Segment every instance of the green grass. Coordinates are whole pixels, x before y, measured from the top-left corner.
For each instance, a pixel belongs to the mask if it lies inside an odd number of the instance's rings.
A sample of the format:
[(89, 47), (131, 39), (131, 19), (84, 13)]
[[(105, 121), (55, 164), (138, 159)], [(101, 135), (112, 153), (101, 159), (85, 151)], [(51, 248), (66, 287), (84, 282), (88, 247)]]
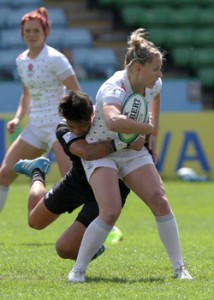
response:
[(178, 222), (184, 259), (189, 265), (189, 271), (195, 280), (189, 281), (181, 281), (173, 279), (171, 265), (157, 234), (156, 225), (150, 212), (144, 204), (132, 194), (129, 198), (117, 225), (122, 231), (124, 235), (124, 240), (118, 244), (108, 246), (104, 255), (90, 264), (87, 274), (87, 282), (83, 284), (70, 284), (66, 282), (66, 277), (74, 262), (60, 259), (55, 252), (55, 242), (59, 236), (73, 221), (76, 215), (63, 214), (58, 220), (43, 231), (35, 231), (27, 226), (27, 202), (28, 184), (14, 184), (11, 188), (7, 203), (1, 215), (0, 266), (0, 300), (20, 300), (41, 300), (65, 300), (69, 299), (88, 300), (100, 299), (105, 300), (132, 299), (161, 299), (165, 300), (184, 299), (214, 299), (214, 273), (213, 269), (214, 255), (214, 243), (213, 239), (214, 227), (214, 202), (213, 195), (214, 187), (212, 182), (206, 183), (194, 183), (174, 182), (166, 181), (166, 190)]

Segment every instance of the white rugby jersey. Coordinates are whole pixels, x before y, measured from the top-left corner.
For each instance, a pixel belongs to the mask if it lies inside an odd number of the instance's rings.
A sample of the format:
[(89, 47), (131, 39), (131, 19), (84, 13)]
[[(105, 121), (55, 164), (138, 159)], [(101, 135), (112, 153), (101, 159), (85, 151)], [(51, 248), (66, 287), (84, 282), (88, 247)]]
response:
[[(108, 103), (114, 104), (114, 103), (122, 106), (125, 99), (130, 96), (133, 92), (132, 88), (128, 79), (127, 69), (117, 72), (111, 77), (102, 85), (98, 91), (96, 98), (96, 103), (95, 118), (88, 134), (87, 135), (86, 139), (89, 143), (102, 140), (118, 138), (118, 133), (113, 132), (108, 129), (105, 124), (103, 113), (103, 104)], [(145, 96), (148, 107), (149, 108), (155, 96), (159, 94), (162, 86), (162, 82), (161, 78), (159, 78), (152, 89), (146, 88), (145, 91)]]
[(28, 89), (31, 97), (31, 102), (29, 115), (30, 121), (34, 126), (44, 126), (59, 122), (60, 118), (58, 114), (58, 104), (65, 91), (65, 88), (61, 82), (75, 73), (67, 58), (62, 53), (47, 45), (46, 44), (37, 57), (31, 60), (28, 56), (29, 49), (20, 54), (16, 59), (17, 69), (22, 80)]

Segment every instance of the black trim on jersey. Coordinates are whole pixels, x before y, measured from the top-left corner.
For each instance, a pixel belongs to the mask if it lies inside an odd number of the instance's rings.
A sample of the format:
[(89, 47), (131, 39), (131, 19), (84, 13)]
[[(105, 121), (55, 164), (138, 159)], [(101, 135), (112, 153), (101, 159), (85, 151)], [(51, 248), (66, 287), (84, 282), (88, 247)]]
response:
[[(66, 120), (64, 118), (58, 125), (56, 129), (56, 134), (57, 138), (61, 145), (64, 151), (72, 161), (73, 162), (73, 166), (72, 169), (74, 173), (75, 169), (77, 170), (79, 178), (80, 177), (85, 177), (85, 173), (80, 157), (77, 156), (71, 153), (69, 149), (70, 145), (74, 142), (80, 139), (84, 139), (84, 137), (78, 137), (72, 133), (70, 131), (67, 126)], [(65, 138), (64, 138), (67, 133), (69, 137), (67, 143)]]
[[(85, 139), (85, 137), (79, 137), (74, 134), (71, 132), (69, 130), (67, 126), (66, 120), (62, 120), (57, 126), (56, 131), (56, 135), (58, 140), (63, 148), (63, 149), (65, 152), (70, 158), (72, 161), (74, 156), (76, 157), (76, 155), (71, 154), (69, 148), (72, 143), (77, 140), (81, 139)], [(67, 134), (69, 137), (68, 141), (64, 138)]]

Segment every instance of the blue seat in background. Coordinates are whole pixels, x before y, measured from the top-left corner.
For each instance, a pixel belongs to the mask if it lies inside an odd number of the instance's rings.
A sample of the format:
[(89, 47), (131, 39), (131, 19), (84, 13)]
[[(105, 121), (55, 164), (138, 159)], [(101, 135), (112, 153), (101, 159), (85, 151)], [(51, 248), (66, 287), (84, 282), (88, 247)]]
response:
[(90, 32), (87, 28), (69, 28), (64, 32), (63, 39), (63, 44), (64, 48), (72, 49), (77, 48), (91, 48), (93, 45), (93, 39)]
[[(17, 9), (10, 9), (10, 10), (7, 17), (6, 24), (8, 28), (15, 28), (20, 26), (21, 20), (24, 14), (25, 14), (35, 9), (31, 6), (26, 6), (28, 5), (20, 7)], [(59, 8), (49, 8), (48, 11), (49, 16), (51, 23), (51, 27), (53, 28), (58, 27), (67, 28), (67, 20), (63, 10)]]
[(117, 55), (116, 57), (115, 51), (111, 48), (96, 48), (92, 50), (92, 54), (89, 60), (89, 70), (93, 77), (99, 76), (102, 76), (107, 78), (111, 76), (117, 70), (118, 66)]
[(75, 49), (92, 48), (93, 44), (93, 40), (91, 35), (88, 29), (80, 28), (53, 28), (51, 31), (50, 35), (48, 37), (47, 43), (51, 46), (59, 50), (70, 49), (68, 50)]
[[(42, 0), (6, 0), (8, 1), (11, 8), (19, 8), (29, 6), (27, 7), (32, 7), (31, 11), (32, 10), (36, 9), (42, 6), (44, 6), (44, 1)], [(2, 1), (4, 0), (0, 0), (1, 1)]]
[(75, 65), (79, 65), (86, 68), (87, 71), (90, 77), (96, 78), (101, 77), (106, 78), (112, 75), (117, 70), (118, 66), (117, 57), (113, 49), (109, 48), (92, 48), (90, 49), (73, 49), (72, 51), (73, 57), (73, 61)]
[[(7, 21), (8, 15), (10, 12), (10, 8), (5, 7), (1, 7), (0, 12), (0, 30), (3, 29), (7, 28)], [(0, 4), (1, 6), (1, 2)]]
[(0, 67), (1, 73), (9, 75), (15, 80), (19, 78), (18, 72), (16, 66), (16, 59), (19, 54), (24, 51), (20, 50), (12, 49), (6, 49), (4, 50), (0, 50)]
[(0, 31), (0, 49), (23, 49), (25, 46), (25, 44), (21, 36), (21, 33), (20, 29), (5, 29)]
[(7, 16), (6, 21), (6, 26), (8, 29), (13, 28), (15, 29), (20, 28), (20, 25), (22, 18), (24, 15), (25, 14), (32, 10), (32, 6), (30, 9), (27, 5), (26, 7), (17, 9), (10, 9), (10, 10)]
[(61, 49), (65, 47), (63, 45), (64, 37), (64, 36), (66, 29), (62, 28), (53, 28), (50, 33), (47, 40), (47, 44), (54, 48), (56, 48), (58, 50), (63, 50)]
[(92, 48), (90, 49), (85, 48), (81, 49), (72, 49), (72, 56), (74, 65), (80, 66), (86, 69), (90, 77), (97, 78), (99, 77), (106, 78), (112, 75), (116, 71), (118, 66), (117, 57), (113, 49), (109, 48)]
[(60, 8), (48, 8), (48, 13), (51, 23), (51, 28), (57, 28), (55, 27), (62, 28), (67, 28), (68, 26), (67, 19), (65, 15), (63, 10)]
[(10, 1), (8, 0), (0, 0), (0, 6), (1, 10), (4, 8), (10, 8)]
[(88, 70), (90, 66), (89, 60), (90, 60), (92, 53), (92, 49), (90, 48), (76, 48), (72, 49), (71, 48), (72, 60), (75, 66), (76, 65), (82, 67)]

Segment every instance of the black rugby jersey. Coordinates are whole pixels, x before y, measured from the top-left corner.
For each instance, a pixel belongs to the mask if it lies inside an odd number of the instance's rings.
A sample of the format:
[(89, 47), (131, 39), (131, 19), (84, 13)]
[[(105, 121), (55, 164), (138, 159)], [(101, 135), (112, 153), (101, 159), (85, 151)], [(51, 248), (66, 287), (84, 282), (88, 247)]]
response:
[(58, 140), (63, 148), (64, 151), (69, 157), (72, 161), (73, 162), (73, 166), (72, 169), (76, 169), (78, 172), (79, 176), (83, 175), (85, 178), (85, 172), (81, 162), (81, 159), (77, 156), (71, 153), (70, 152), (69, 148), (71, 144), (77, 140), (81, 139), (85, 139), (85, 137), (79, 137), (74, 134), (71, 132), (69, 130), (67, 126), (66, 120), (63, 119), (58, 125), (56, 129), (56, 135)]

